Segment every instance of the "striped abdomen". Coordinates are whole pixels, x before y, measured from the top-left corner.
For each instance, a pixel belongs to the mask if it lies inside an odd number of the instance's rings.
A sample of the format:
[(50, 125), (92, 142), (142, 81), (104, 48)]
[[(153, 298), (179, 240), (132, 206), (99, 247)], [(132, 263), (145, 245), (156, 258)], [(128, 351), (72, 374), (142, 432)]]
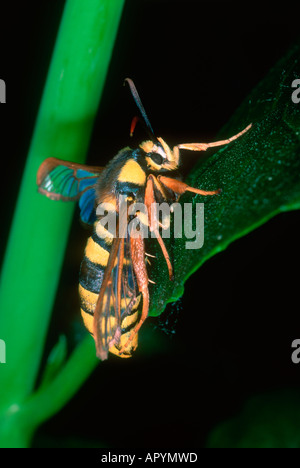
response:
[[(79, 280), (79, 291), (81, 302), (81, 313), (85, 325), (88, 331), (93, 335), (93, 323), (94, 313), (103, 279), (105, 269), (107, 265), (113, 238), (111, 234), (97, 221), (93, 235), (88, 239), (83, 260), (81, 264)], [(133, 305), (130, 312), (121, 321), (121, 336), (118, 344), (110, 347), (109, 351), (121, 357), (130, 357), (132, 352), (137, 348), (138, 336), (136, 335), (124, 353), (120, 354), (119, 351), (127, 342), (131, 331), (137, 323), (139, 315), (138, 307), (139, 299)], [(112, 315), (110, 318), (113, 329), (115, 317)], [(127, 304), (131, 301), (129, 296), (126, 300)]]

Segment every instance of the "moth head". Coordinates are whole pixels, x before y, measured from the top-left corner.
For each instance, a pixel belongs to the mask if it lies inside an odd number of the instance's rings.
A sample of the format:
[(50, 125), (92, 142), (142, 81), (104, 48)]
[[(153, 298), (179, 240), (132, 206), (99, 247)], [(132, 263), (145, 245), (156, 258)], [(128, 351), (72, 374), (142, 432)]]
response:
[[(162, 170), (176, 170), (179, 165), (179, 152), (178, 147), (173, 147), (173, 152), (163, 139), (155, 136), (154, 132), (135, 86), (133, 82), (130, 78), (126, 78), (125, 81), (129, 86), (133, 97), (142, 117), (147, 130), (153, 140), (147, 140), (140, 145), (140, 148), (146, 153), (145, 158), (149, 169), (158, 172)], [(132, 135), (139, 117), (135, 117), (132, 122), (130, 134)]]
[(170, 170), (176, 170), (179, 165), (179, 151), (172, 151), (165, 141), (161, 137), (157, 137), (157, 142), (150, 140), (141, 143), (140, 148), (146, 153), (145, 157), (147, 164), (148, 168), (153, 171)]

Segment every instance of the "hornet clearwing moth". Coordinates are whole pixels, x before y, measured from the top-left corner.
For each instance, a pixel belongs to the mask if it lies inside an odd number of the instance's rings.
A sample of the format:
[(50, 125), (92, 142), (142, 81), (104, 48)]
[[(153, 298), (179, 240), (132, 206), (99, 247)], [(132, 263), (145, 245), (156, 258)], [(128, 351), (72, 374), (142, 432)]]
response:
[[(171, 149), (163, 139), (155, 135), (133, 81), (126, 79), (150, 137), (136, 148), (124, 148), (113, 158), (105, 168), (78, 164), (54, 158), (47, 158), (38, 169), (37, 182), (39, 192), (54, 200), (79, 201), (81, 219), (84, 223), (93, 225), (93, 234), (88, 239), (80, 270), (79, 291), (81, 302), (81, 312), (85, 326), (94, 337), (97, 356), (102, 360), (106, 359), (109, 351), (122, 358), (130, 357), (138, 344), (138, 333), (148, 314), (150, 299), (148, 285), (149, 281), (146, 261), (145, 242), (141, 232), (133, 236), (128, 232), (127, 225), (130, 219), (129, 211), (139, 203), (143, 203), (149, 215), (147, 229), (153, 232), (160, 246), (167, 265), (170, 281), (173, 277), (173, 268), (165, 245), (159, 231), (160, 224), (158, 219), (150, 215), (151, 207), (158, 199), (171, 204), (186, 192), (210, 196), (218, 194), (219, 190), (207, 191), (191, 187), (181, 181), (178, 172), (180, 161), (180, 150), (202, 151), (230, 143), (241, 136), (250, 129), (251, 124), (235, 135), (227, 139), (210, 143), (181, 143)], [(116, 217), (118, 228), (115, 232), (105, 228), (102, 222), (104, 216), (97, 216), (95, 207), (100, 207), (103, 212), (108, 212)], [(120, 220), (120, 196), (126, 201), (125, 223)], [(132, 122), (130, 133), (133, 133), (137, 121), (135, 117)]]

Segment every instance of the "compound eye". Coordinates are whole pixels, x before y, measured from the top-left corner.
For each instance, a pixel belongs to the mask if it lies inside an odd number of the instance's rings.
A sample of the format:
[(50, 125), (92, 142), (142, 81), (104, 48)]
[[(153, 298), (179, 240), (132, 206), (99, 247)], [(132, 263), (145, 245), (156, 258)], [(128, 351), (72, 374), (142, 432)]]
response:
[(158, 153), (152, 152), (154, 153), (150, 153), (149, 156), (153, 161), (156, 164), (160, 166), (163, 164), (164, 158)]

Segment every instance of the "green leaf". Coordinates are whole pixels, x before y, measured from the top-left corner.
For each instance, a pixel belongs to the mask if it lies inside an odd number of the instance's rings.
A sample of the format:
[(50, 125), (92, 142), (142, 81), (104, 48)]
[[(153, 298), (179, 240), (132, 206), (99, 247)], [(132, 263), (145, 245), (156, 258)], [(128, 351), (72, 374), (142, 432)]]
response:
[(299, 55), (300, 57), (300, 44), (296, 44), (277, 64), (245, 100), (229, 122), (217, 137), (217, 139), (227, 138), (239, 132), (252, 122), (252, 127), (247, 133), (197, 165), (188, 177), (187, 183), (192, 186), (206, 190), (222, 189), (222, 194), (215, 196), (186, 195), (181, 199), (181, 203), (193, 202), (195, 214), (195, 203), (205, 203), (205, 219), (204, 228), (205, 238), (203, 248), (196, 250), (186, 250), (186, 238), (165, 240), (166, 245), (174, 266), (175, 280), (169, 282), (166, 265), (156, 241), (152, 241), (151, 245), (157, 259), (151, 273), (151, 279), (155, 281), (155, 287), (151, 287), (151, 302), (150, 315), (159, 315), (164, 309), (167, 303), (177, 300), (183, 293), (183, 285), (190, 275), (212, 256), (226, 248), (230, 243), (253, 230), (277, 214), (281, 212), (300, 208), (300, 104), (295, 104), (292, 100), (292, 82), (300, 76)]

